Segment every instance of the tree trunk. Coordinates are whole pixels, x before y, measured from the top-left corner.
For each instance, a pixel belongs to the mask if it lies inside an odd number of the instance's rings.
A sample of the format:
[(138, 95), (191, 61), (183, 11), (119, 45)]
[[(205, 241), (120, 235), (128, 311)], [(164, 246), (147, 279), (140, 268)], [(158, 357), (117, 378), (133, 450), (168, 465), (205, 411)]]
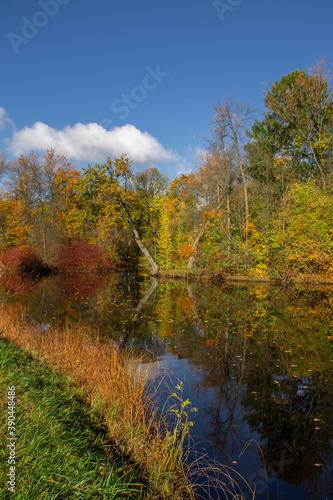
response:
[(134, 314), (131, 323), (133, 324), (137, 319), (139, 314), (157, 287), (158, 283), (157, 279), (153, 277), (152, 279), (152, 283), (149, 289), (144, 296), (139, 302), (134, 312)]
[(326, 188), (325, 175), (318, 159), (312, 144), (310, 140), (310, 147), (313, 154), (314, 159), (320, 173), (321, 180), (322, 186), (322, 190), (324, 194), (326, 190)]
[(191, 285), (187, 285), (187, 289), (188, 295), (191, 301), (192, 305), (192, 309), (194, 317), (200, 322), (200, 324), (202, 323), (197, 310), (195, 298)]
[(247, 189), (246, 178), (243, 164), (239, 147), (238, 141), (235, 139), (235, 143), (236, 147), (240, 170), (243, 184), (244, 197), (245, 213), (245, 227), (247, 230), (247, 226), (250, 218), (249, 208), (248, 195)]
[(158, 272), (158, 267), (155, 260), (154, 259), (145, 245), (142, 241), (137, 230), (129, 212), (128, 207), (124, 204), (126, 203), (122, 203), (125, 210), (127, 216), (128, 222), (130, 225), (133, 232), (135, 241), (138, 246), (143, 254), (147, 259), (151, 267), (152, 273), (155, 276)]
[(228, 255), (230, 255), (230, 250), (231, 250), (230, 246), (231, 236), (231, 223), (230, 208), (229, 195), (227, 192), (226, 208), (227, 206), (227, 229), (228, 247)]
[(198, 236), (194, 242), (192, 246), (193, 253), (192, 254), (189, 259), (187, 266), (187, 270), (190, 271), (192, 269), (195, 258), (196, 251), (200, 240), (204, 233), (208, 224), (208, 222), (207, 221), (204, 227), (203, 227)]
[(144, 307), (155, 290), (158, 284), (158, 282), (156, 278), (152, 278), (152, 283), (149, 289), (139, 302), (134, 312), (131, 322), (127, 324), (126, 329), (125, 335), (123, 339), (120, 344), (120, 348), (124, 348), (128, 340), (134, 324), (137, 321), (139, 314)]
[(44, 204), (41, 200), (40, 205), (41, 203), (41, 225), (42, 235), (43, 253), (43, 257), (44, 263), (47, 263), (47, 247), (46, 240), (45, 227), (44, 208)]
[[(189, 259), (187, 266), (187, 270), (190, 271), (192, 269), (196, 255), (196, 251), (199, 243), (209, 223), (209, 221), (207, 221), (199, 234), (193, 244), (192, 247), (193, 252)], [(219, 210), (222, 204), (222, 202), (217, 204), (215, 211), (216, 210)]]

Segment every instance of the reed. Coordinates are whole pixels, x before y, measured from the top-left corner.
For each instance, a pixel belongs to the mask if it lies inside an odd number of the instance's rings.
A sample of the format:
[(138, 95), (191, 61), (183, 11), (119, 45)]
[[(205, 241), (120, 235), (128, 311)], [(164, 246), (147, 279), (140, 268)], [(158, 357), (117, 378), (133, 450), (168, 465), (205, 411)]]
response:
[[(48, 368), (54, 370), (65, 378), (81, 395), (82, 400), (106, 428), (108, 445), (129, 464), (135, 468), (136, 479), (130, 478), (133, 484), (141, 485), (139, 499), (167, 499), (172, 500), (220, 498), (256, 499), (255, 493), (237, 471), (230, 467), (215, 463), (197, 453), (191, 443), (192, 412), (196, 411), (188, 400), (183, 400), (183, 387), (181, 382), (172, 389), (169, 385), (169, 410), (157, 411), (157, 394), (166, 383), (165, 377), (149, 363), (143, 364), (135, 351), (119, 351), (113, 342), (102, 340), (94, 329), (84, 324), (69, 324), (60, 327), (55, 324), (45, 331), (42, 327), (28, 320), (22, 308), (15, 303), (3, 302), (0, 306), (0, 335), (30, 354), (36, 359), (45, 362)], [(170, 415), (175, 418), (170, 426)]]
[[(51, 370), (43, 363), (32, 358), (29, 354), (13, 344), (0, 337), (0, 422), (6, 422), (8, 410), (7, 406), (8, 386), (12, 389), (10, 394), (15, 396), (16, 405), (14, 415), (15, 453), (10, 459), (7, 446), (9, 430), (5, 424), (0, 426), (0, 499), (33, 500), (41, 498), (86, 498), (137, 500), (145, 500), (147, 487), (139, 478), (133, 464), (118, 459), (110, 454), (107, 445), (107, 432), (105, 427), (101, 425), (93, 412), (82, 404), (82, 390), (71, 386), (66, 377), (60, 377), (55, 370)], [(9, 463), (15, 465), (14, 483), (8, 484)]]
[[(143, 477), (151, 487), (152, 491), (159, 491), (162, 498), (180, 499), (193, 497), (193, 491), (187, 484), (185, 473), (180, 459), (183, 441), (180, 435), (181, 429), (177, 430), (177, 439), (173, 443), (153, 411), (151, 391), (147, 390), (151, 380), (149, 364), (143, 368), (134, 352), (119, 352), (112, 341), (102, 342), (97, 332), (90, 327), (80, 324), (61, 327), (53, 326), (47, 330), (27, 320), (23, 310), (17, 305), (4, 302), (0, 306), (0, 332), (4, 338), (29, 352), (37, 359), (45, 361), (49, 367), (69, 376), (73, 385), (83, 387), (86, 403), (97, 412), (105, 423), (109, 431), (109, 436), (123, 456), (130, 457), (140, 469)], [(184, 430), (188, 432), (187, 426)]]

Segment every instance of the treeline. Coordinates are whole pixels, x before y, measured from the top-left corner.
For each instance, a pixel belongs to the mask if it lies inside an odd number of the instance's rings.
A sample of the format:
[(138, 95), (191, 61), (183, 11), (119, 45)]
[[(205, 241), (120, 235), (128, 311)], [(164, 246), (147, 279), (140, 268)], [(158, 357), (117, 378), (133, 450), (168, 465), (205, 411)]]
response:
[(150, 265), (151, 272), (156, 273), (161, 269), (204, 269), (223, 273), (262, 276), (287, 276), (306, 274), (333, 277), (332, 247), (333, 243), (333, 93), (331, 76), (322, 61), (307, 71), (293, 71), (265, 91), (265, 111), (260, 118), (251, 107), (228, 98), (216, 104), (205, 150), (197, 156), (194, 171), (188, 175), (182, 175), (171, 182), (155, 167), (135, 174), (128, 158), (124, 156), (91, 166), (81, 172), (65, 158), (51, 149), (43, 156), (32, 153), (10, 161), (2, 154), (0, 164), (3, 171), (3, 187), (0, 200), (0, 244), (5, 256), (14, 247), (27, 246), (36, 250), (44, 263), (54, 267), (68, 258), (70, 244), (80, 256), (80, 245), (91, 248), (98, 247), (108, 261), (117, 264), (142, 261)]

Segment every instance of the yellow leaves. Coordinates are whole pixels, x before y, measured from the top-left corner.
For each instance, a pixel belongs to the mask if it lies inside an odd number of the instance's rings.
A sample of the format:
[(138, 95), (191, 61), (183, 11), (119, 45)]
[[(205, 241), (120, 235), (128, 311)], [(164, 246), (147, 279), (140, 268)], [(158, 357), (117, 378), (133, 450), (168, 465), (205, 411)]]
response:
[(104, 216), (99, 219), (96, 225), (96, 234), (97, 234), (96, 238), (96, 242), (99, 242), (107, 240), (109, 233), (110, 226), (114, 223), (113, 222), (108, 216)]
[(257, 231), (254, 224), (251, 220), (248, 220), (245, 226), (243, 231), (244, 237), (248, 238), (251, 235), (255, 237), (257, 236)]
[[(129, 179), (133, 176), (133, 169), (131, 166), (132, 162), (128, 159), (126, 155), (121, 155), (121, 157), (114, 160), (113, 163), (115, 174), (117, 177), (121, 177), (128, 180)], [(109, 157), (108, 159), (108, 165), (112, 164), (111, 163), (111, 161)]]
[(24, 211), (24, 207), (22, 201), (18, 199), (19, 200), (0, 199), (0, 207), (1, 213), (4, 218), (4, 224), (6, 228), (5, 239), (8, 244), (15, 245), (21, 245), (25, 243), (28, 235), (31, 230), (31, 225), (26, 222), (23, 222)]
[(79, 209), (74, 206), (68, 210), (68, 212), (64, 214), (64, 229), (68, 238), (74, 238), (78, 236), (80, 237), (83, 235), (85, 227), (86, 214), (85, 210)]
[(250, 291), (250, 294), (255, 296), (257, 299), (262, 300), (267, 299), (268, 293), (267, 294), (267, 289), (261, 286), (261, 287), (258, 286)]
[(275, 162), (277, 166), (279, 166), (287, 164), (291, 164), (293, 160), (292, 159), (290, 156), (286, 155), (280, 156), (275, 158)]
[(260, 263), (259, 264), (258, 263), (252, 271), (251, 269), (251, 274), (255, 276), (262, 277), (266, 276), (268, 271), (268, 267), (266, 264)]

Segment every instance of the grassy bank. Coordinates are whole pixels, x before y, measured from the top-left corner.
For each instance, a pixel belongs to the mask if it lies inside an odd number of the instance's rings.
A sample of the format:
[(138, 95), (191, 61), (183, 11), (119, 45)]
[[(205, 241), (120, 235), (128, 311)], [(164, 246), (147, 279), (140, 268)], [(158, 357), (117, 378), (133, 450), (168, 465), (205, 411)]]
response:
[(259, 274), (231, 274), (220, 271), (212, 271), (205, 269), (196, 269), (190, 272), (184, 269), (174, 269), (166, 270), (160, 269), (157, 274), (153, 275), (155, 277), (162, 280), (164, 279), (168, 280), (171, 279), (175, 280), (192, 281), (197, 280), (208, 281), (214, 284), (231, 283), (266, 283), (285, 286), (286, 285), (314, 285), (333, 285), (333, 277), (329, 277), (323, 274), (309, 274), (301, 273), (297, 274), (291, 272), (279, 275)]
[[(161, 431), (159, 423), (149, 409), (150, 405), (146, 390), (149, 372), (140, 373), (139, 363), (135, 363), (133, 356), (119, 353), (111, 343), (102, 343), (94, 331), (83, 326), (53, 327), (45, 332), (35, 324), (28, 323), (22, 312), (18, 314), (17, 307), (3, 302), (0, 313), (0, 331), (3, 338), (26, 350), (24, 354), (14, 346), (1, 341), (1, 349), (5, 354), (1, 393), (2, 411), (6, 411), (5, 402), (7, 385), (16, 385), (18, 392), (18, 442), (25, 444), (18, 453), (18, 468), (20, 472), (17, 487), (23, 488), (21, 498), (44, 498), (60, 498), (167, 498), (175, 500), (191, 497), (181, 463), (182, 450), (179, 446), (180, 439), (170, 439), (170, 434)], [(104, 445), (119, 453), (124, 463), (108, 463)], [(25, 493), (33, 483), (40, 492), (29, 497)], [(78, 475), (79, 463), (85, 465), (82, 475)], [(83, 399), (89, 410), (82, 410)], [(104, 422), (105, 433), (98, 422)], [(5, 428), (0, 437), (5, 440)], [(76, 400), (79, 395), (81, 403)]]
[(36, 361), (26, 352), (0, 338), (0, 392), (1, 396), (0, 411), (0, 420), (5, 424), (7, 417), (7, 399), (8, 387), (15, 386), (15, 435), (16, 439), (15, 454), (15, 493), (9, 489), (8, 475), (10, 468), (8, 442), (9, 432), (7, 426), (3, 425), (0, 432), (1, 455), (0, 468), (1, 499), (11, 498), (28, 500), (57, 498), (144, 499), (145, 486), (137, 480), (136, 471), (131, 464), (117, 460), (108, 451), (107, 429), (100, 425), (96, 415), (82, 404), (82, 390), (71, 387), (68, 380), (46, 367), (45, 363)]

